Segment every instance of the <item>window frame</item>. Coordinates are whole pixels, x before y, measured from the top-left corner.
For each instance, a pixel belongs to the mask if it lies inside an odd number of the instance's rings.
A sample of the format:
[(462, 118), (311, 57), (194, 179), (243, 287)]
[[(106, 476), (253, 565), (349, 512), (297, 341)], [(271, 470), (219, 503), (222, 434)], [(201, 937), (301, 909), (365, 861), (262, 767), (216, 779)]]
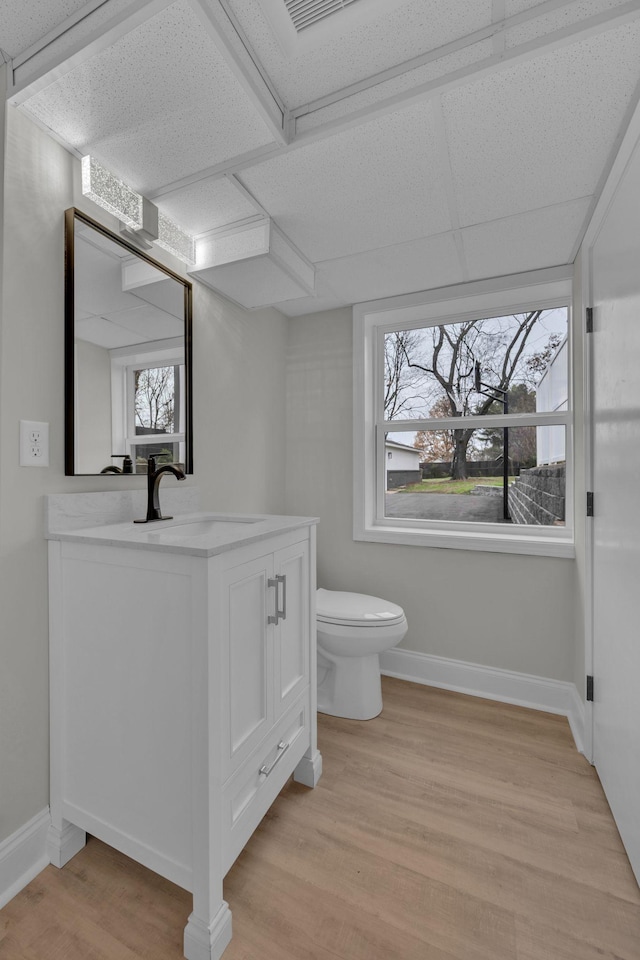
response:
[(178, 462), (184, 462), (186, 450), (186, 433), (184, 428), (171, 434), (136, 434), (133, 383), (133, 374), (135, 370), (156, 368), (166, 366), (179, 366), (184, 373), (180, 378), (180, 407), (183, 419), (185, 414), (186, 390), (184, 347), (179, 337), (166, 340), (115, 349), (111, 351), (112, 411), (112, 434), (117, 447), (132, 457), (136, 473), (137, 448), (167, 439), (168, 444), (177, 445), (180, 452)]
[[(573, 523), (574, 504), (573, 355), (572, 292), (573, 267), (564, 266), (353, 305), (353, 395), (354, 540), (397, 544), (574, 558), (575, 554)], [(391, 518), (384, 517), (385, 482), (384, 434), (425, 429), (452, 429), (451, 418), (441, 419), (384, 421), (383, 404), (384, 369), (382, 355), (384, 334), (396, 330), (456, 322), (481, 316), (491, 317), (562, 306), (568, 310), (568, 410), (509, 415), (509, 426), (563, 425), (566, 431), (565, 527)], [(504, 414), (456, 418), (455, 427), (504, 427)]]

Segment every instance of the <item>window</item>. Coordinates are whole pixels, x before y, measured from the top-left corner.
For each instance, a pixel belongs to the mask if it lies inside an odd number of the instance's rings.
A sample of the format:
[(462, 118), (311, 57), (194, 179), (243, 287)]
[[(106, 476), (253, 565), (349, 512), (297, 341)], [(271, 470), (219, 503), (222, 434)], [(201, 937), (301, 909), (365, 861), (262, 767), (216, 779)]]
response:
[(573, 557), (572, 498), (571, 330), (570, 325), (571, 273), (566, 267), (354, 306), (354, 538), (364, 540)]
[(152, 455), (160, 462), (185, 463), (185, 374), (183, 346), (179, 340), (165, 340), (136, 346), (134, 354), (129, 347), (112, 350), (113, 435), (116, 446), (132, 457), (135, 473), (146, 471), (146, 459)]

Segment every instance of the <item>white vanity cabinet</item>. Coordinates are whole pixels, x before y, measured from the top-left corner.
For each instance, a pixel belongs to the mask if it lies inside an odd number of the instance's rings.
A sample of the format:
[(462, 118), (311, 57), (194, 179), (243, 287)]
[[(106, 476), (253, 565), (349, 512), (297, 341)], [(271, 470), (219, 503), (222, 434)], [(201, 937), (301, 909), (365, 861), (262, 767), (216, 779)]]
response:
[(87, 831), (193, 893), (193, 910), (185, 930), (185, 956), (190, 960), (218, 960), (231, 937), (231, 914), (222, 894), (222, 879), (290, 775), (314, 787), (322, 768), (316, 742), (315, 653), (315, 526), (306, 518), (261, 518), (224, 539), (224, 526), (212, 537), (171, 537), (171, 523), (134, 531), (124, 525), (50, 534), (51, 806), (50, 858), (60, 867), (82, 847)]
[(223, 718), (225, 753), (223, 760), (226, 772), (231, 773), (242, 764), (272, 726), (293, 704), (309, 683), (309, 640), (308, 636), (309, 604), (307, 585), (309, 580), (309, 554), (307, 541), (299, 541), (273, 552), (226, 569), (220, 581), (222, 621), (219, 634), (225, 637), (223, 670), (228, 678), (230, 702)]

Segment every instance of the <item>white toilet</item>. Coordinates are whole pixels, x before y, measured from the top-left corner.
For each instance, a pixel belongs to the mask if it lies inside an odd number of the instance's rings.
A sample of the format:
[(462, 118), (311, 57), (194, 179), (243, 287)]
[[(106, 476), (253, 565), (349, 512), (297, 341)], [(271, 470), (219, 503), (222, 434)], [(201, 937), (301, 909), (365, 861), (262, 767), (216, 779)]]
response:
[(318, 712), (349, 719), (366, 720), (376, 717), (382, 709), (379, 654), (397, 645), (407, 633), (407, 622), (404, 612), (400, 606), (376, 597), (355, 593), (317, 589), (318, 706)]

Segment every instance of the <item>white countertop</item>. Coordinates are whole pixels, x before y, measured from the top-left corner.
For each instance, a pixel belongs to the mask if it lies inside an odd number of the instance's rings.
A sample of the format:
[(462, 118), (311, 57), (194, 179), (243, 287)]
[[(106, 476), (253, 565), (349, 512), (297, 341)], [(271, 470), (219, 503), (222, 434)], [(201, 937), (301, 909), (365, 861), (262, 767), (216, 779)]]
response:
[(130, 521), (63, 530), (47, 530), (46, 539), (122, 547), (204, 557), (210, 557), (242, 545), (252, 543), (273, 535), (312, 525), (317, 522), (316, 518), (287, 516), (210, 513), (199, 512), (148, 523), (136, 523)]

